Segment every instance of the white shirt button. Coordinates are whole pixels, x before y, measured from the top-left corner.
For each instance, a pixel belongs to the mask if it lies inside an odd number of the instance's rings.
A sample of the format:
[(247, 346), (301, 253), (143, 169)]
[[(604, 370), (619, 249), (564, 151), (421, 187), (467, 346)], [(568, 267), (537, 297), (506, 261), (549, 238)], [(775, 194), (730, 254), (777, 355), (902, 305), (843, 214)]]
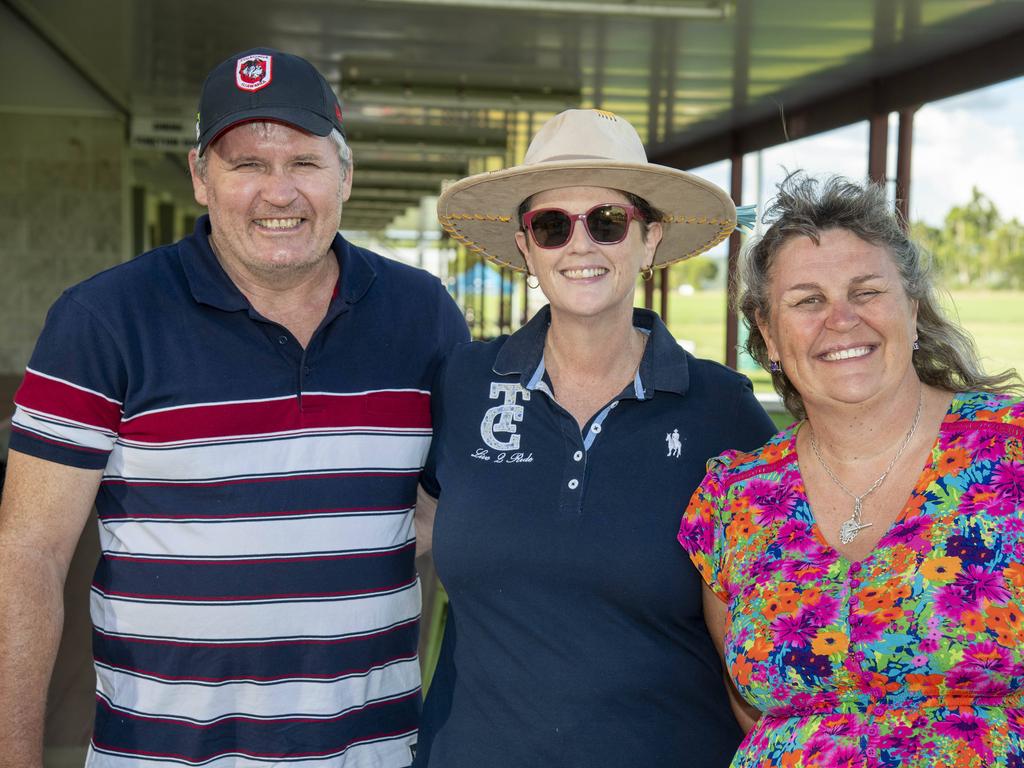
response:
[(577, 450), (573, 455), (573, 460), (577, 462), (581, 461), (583, 457), (583, 452), (579, 450)]
[(600, 424), (596, 423), (592, 425), (591, 430), (594, 433), (600, 433), (602, 428)]
[(572, 490), (574, 490), (579, 486), (579, 482), (577, 479), (573, 478), (568, 483), (568, 488)]

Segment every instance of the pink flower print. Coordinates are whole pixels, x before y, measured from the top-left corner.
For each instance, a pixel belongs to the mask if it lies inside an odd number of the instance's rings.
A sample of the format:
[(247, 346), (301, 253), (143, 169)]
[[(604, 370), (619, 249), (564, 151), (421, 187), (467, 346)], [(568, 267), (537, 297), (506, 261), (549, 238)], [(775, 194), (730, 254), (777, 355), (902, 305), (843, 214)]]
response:
[(804, 553), (810, 552), (819, 546), (817, 541), (813, 537), (806, 522), (799, 520), (789, 520), (777, 531), (776, 540), (786, 550)]
[(992, 473), (990, 480), (991, 486), (1002, 495), (1011, 500), (1018, 505), (1024, 497), (1024, 465), (1020, 462), (997, 463)]
[(821, 546), (815, 541), (813, 546), (806, 550), (803, 558), (789, 558), (771, 563), (777, 569), (773, 572), (780, 575), (785, 579), (806, 583), (819, 580), (825, 576), (832, 565), (838, 557), (837, 553)]
[(768, 482), (761, 480), (751, 480), (746, 489), (746, 494), (749, 498), (751, 509), (756, 511), (755, 521), (761, 525), (768, 525), (790, 519), (797, 502), (797, 495), (792, 481), (777, 483)]
[(973, 596), (969, 595), (959, 581), (959, 576), (958, 581), (940, 588), (936, 593), (935, 597), (936, 613), (955, 621), (959, 622), (963, 613), (967, 611), (978, 611), (980, 607), (977, 601)]
[(1004, 451), (1004, 443), (1002, 437), (996, 433), (991, 433), (975, 430), (962, 436), (961, 446), (971, 453), (976, 461), (997, 461), (1002, 458)]
[(815, 604), (803, 606), (799, 612), (806, 616), (808, 621), (816, 627), (820, 628), (828, 626), (834, 622), (839, 615), (840, 602), (837, 598), (827, 595), (821, 595)]
[(696, 516), (692, 517), (684, 516), (677, 537), (679, 542), (688, 554), (702, 553), (711, 553), (713, 549), (713, 528), (711, 522), (701, 517)]
[(886, 624), (878, 621), (874, 615), (869, 613), (853, 613), (850, 617), (850, 638), (852, 643), (871, 643), (879, 641), (883, 634)]
[(962, 588), (967, 599), (972, 600), (978, 611), (982, 598), (995, 603), (1004, 603), (1010, 600), (1010, 594), (1005, 585), (1005, 581), (1002, 573), (988, 571), (982, 566), (973, 564), (968, 566), (958, 576), (952, 586), (958, 586)]
[(972, 749), (988, 763), (992, 762), (993, 754), (991, 750), (984, 742), (983, 737), (988, 732), (988, 726), (985, 721), (972, 714), (966, 714), (958, 712), (937, 723), (934, 728), (937, 733), (966, 742)]
[(820, 732), (816, 732), (812, 737), (807, 740), (802, 749), (803, 759), (805, 765), (823, 765), (833, 749), (833, 739)]
[(973, 644), (965, 649), (963, 660), (957, 665), (958, 667), (973, 668), (987, 671), (1002, 675), (1012, 675), (1016, 666), (1009, 650), (990, 640)]
[(991, 514), (999, 517), (1003, 517), (1013, 514), (1016, 508), (1016, 500), (1006, 493), (991, 485), (983, 484), (976, 484), (971, 486), (961, 499), (959, 510), (962, 514)]
[(924, 554), (931, 550), (932, 545), (929, 537), (932, 529), (932, 520), (924, 515), (915, 515), (897, 523), (890, 529), (879, 543), (879, 548), (888, 547), (901, 543), (920, 554)]
[(985, 681), (986, 677), (984, 672), (976, 667), (966, 667), (959, 663), (957, 666), (949, 670), (946, 675), (946, 684), (949, 691), (973, 692)]
[(787, 643), (796, 647), (807, 646), (818, 628), (809, 621), (806, 614), (799, 612), (794, 615), (781, 615), (770, 625), (776, 644)]
[(827, 760), (821, 764), (830, 768), (859, 768), (865, 764), (862, 754), (859, 747), (855, 745), (844, 745), (837, 746)]

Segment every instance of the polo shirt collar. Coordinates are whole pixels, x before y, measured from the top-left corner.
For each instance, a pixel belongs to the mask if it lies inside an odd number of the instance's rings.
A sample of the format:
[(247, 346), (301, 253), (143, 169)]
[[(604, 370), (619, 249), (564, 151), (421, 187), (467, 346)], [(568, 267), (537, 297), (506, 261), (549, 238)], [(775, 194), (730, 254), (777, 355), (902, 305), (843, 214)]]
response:
[[(683, 395), (687, 391), (689, 383), (687, 354), (674, 338), (658, 315), (650, 310), (633, 308), (633, 325), (650, 334), (638, 371), (636, 392), (638, 399), (649, 399), (659, 390)], [(542, 372), (544, 345), (551, 315), (549, 305), (545, 305), (529, 322), (509, 337), (497, 355), (493, 368), (494, 373), (500, 375), (519, 375), (522, 387), (531, 389), (537, 386)]]
[[(208, 215), (204, 214), (197, 219), (194, 233), (182, 241), (181, 255), (183, 267), (194, 299), (199, 303), (206, 304), (225, 311), (236, 311), (252, 309), (249, 302), (223, 269), (212, 249), (209, 239), (211, 229)], [(336, 234), (332, 244), (332, 250), (338, 260), (340, 275), (338, 290), (332, 300), (328, 314), (332, 315), (344, 306), (354, 304), (365, 295), (377, 274), (362, 250), (348, 243), (340, 234)]]

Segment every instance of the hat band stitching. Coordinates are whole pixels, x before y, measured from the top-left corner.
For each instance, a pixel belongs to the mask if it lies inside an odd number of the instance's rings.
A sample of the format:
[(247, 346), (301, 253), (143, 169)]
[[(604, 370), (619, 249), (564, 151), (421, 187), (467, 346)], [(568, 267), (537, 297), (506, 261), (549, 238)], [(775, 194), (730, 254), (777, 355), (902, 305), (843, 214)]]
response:
[(511, 216), (506, 216), (491, 214), (449, 214), (444, 217), (449, 221), (456, 220), (496, 221), (503, 223), (507, 223), (511, 221)]

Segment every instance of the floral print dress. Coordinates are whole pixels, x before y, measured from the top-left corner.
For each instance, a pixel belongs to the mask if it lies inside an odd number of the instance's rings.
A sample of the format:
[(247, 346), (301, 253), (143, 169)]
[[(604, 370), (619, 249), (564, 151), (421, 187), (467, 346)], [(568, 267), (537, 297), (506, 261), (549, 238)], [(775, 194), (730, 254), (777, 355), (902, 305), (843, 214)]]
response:
[(810, 510), (799, 469), (794, 425), (753, 453), (727, 452), (709, 462), (709, 472), (686, 508), (678, 538), (705, 580), (729, 608), (724, 651), (730, 675), (744, 698), (764, 713), (736, 753), (733, 767), (791, 766), (917, 768), (1024, 767), (1024, 403), (1006, 396), (973, 393), (955, 395), (928, 460), (904, 509), (871, 553), (862, 561), (849, 563), (826, 542)]

